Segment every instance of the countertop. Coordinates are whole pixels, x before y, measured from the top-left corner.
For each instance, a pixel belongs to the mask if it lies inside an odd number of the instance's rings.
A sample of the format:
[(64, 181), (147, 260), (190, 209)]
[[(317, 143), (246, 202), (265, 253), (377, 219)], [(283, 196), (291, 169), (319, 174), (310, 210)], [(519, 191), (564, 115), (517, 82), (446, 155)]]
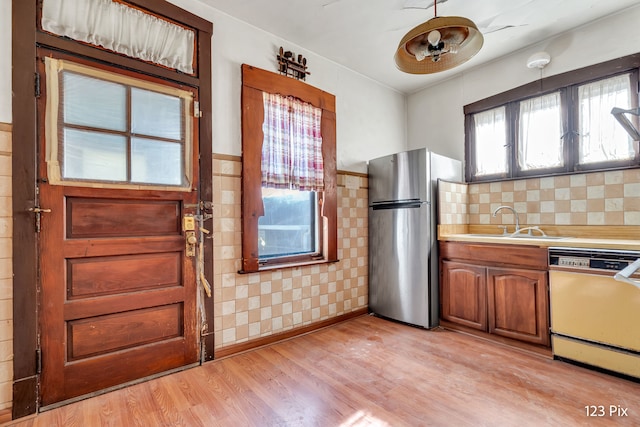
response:
[(469, 242), (514, 245), (527, 245), (541, 247), (574, 247), (583, 248), (606, 249), (633, 250), (640, 251), (640, 240), (620, 239), (595, 238), (575, 237), (567, 237), (548, 239), (521, 237), (514, 238), (498, 235), (476, 234), (461, 234), (452, 233), (448, 234), (439, 234), (439, 241), (446, 241)]

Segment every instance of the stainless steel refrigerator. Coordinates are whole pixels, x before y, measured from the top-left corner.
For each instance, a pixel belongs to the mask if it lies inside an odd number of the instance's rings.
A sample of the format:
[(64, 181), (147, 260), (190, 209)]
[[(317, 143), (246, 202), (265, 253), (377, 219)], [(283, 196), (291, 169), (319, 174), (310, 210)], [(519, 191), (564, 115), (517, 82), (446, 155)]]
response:
[(438, 179), (462, 182), (462, 165), (460, 161), (442, 156), (425, 149), (417, 149), (370, 160), (368, 165), (369, 185), (369, 310), (377, 315), (425, 328), (433, 328), (439, 324), (439, 273), (437, 249), (437, 217), (436, 204)]

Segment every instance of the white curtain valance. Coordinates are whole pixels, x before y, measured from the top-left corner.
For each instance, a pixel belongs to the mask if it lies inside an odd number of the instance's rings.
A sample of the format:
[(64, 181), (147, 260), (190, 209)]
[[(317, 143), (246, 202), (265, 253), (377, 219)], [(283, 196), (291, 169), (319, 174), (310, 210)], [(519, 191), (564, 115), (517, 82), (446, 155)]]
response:
[(189, 74), (193, 74), (193, 63), (195, 44), (195, 35), (192, 31), (139, 10), (111, 0), (44, 0), (42, 11), (42, 28), (46, 31), (80, 41), (103, 47), (128, 56), (148, 61), (181, 71)]

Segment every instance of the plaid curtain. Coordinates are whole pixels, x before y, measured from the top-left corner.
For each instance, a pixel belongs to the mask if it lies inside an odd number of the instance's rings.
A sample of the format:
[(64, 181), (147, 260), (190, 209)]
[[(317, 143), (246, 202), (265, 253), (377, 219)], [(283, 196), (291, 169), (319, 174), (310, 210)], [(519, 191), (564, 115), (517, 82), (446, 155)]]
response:
[(294, 97), (284, 97), (280, 95), (263, 92), (264, 112), (262, 158), (261, 166), (263, 187), (292, 189), (304, 191), (322, 191), (324, 187), (323, 179), (324, 175), (323, 168), (321, 126), (321, 109), (317, 108)]

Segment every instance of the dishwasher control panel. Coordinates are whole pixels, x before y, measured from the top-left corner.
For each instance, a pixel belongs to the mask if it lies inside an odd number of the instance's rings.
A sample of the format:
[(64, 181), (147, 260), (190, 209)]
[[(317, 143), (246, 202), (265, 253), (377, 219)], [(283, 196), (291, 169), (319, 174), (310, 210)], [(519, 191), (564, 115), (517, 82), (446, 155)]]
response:
[(588, 268), (590, 265), (589, 259), (563, 256), (556, 257), (557, 264), (556, 265), (560, 266), (582, 268)]
[(632, 251), (622, 251), (601, 249), (563, 248), (555, 248), (549, 248), (549, 264), (550, 268), (565, 268), (574, 269), (597, 270), (619, 271), (625, 268), (635, 261), (640, 258), (640, 252)]

